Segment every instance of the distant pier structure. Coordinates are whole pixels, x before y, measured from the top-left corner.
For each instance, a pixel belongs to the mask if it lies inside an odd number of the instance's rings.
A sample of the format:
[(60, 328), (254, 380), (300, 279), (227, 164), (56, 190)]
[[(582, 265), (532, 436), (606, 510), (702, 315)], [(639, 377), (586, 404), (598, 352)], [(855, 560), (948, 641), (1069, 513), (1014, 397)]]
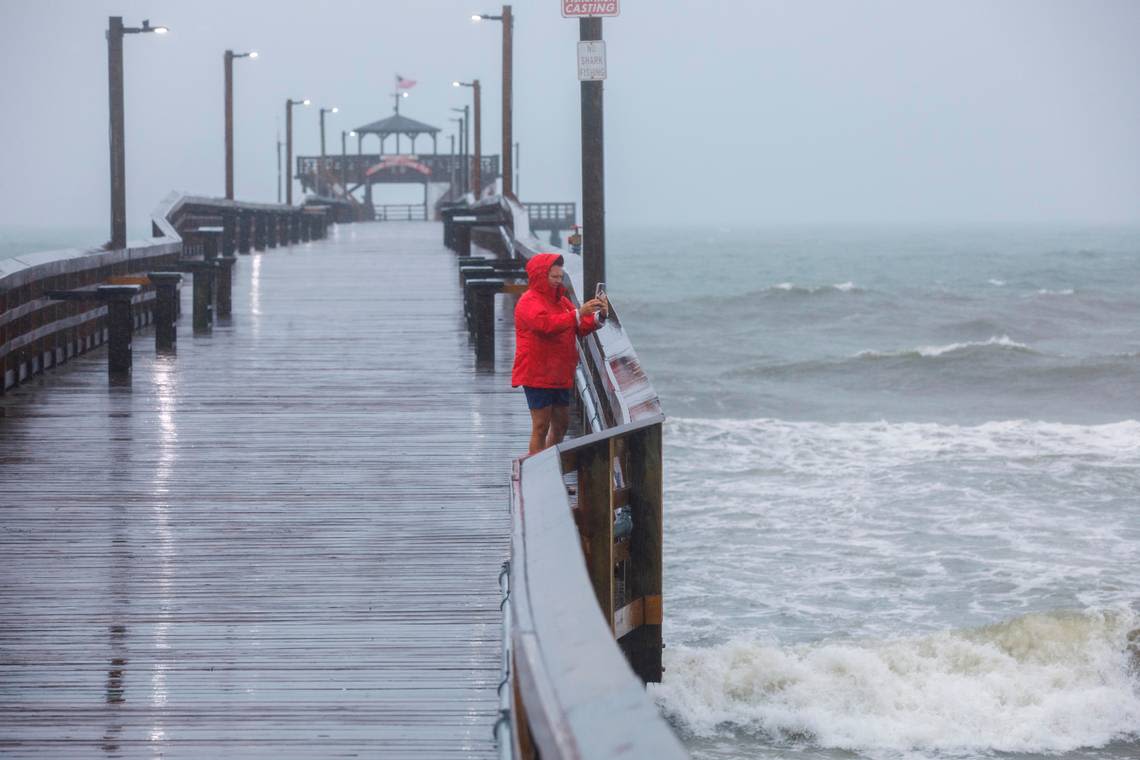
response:
[[(356, 154), (297, 156), (296, 174), (304, 191), (320, 198), (340, 199), (360, 208), (364, 217), (384, 221), (439, 221), (441, 208), (462, 201), (467, 196), (474, 170), (475, 157), (461, 152), (438, 153), (438, 136), (442, 129), (395, 112), (392, 116), (355, 128)], [(548, 232), (553, 246), (561, 245), (561, 236), (576, 223), (577, 207), (576, 202), (534, 202), (525, 204), (533, 232)], [(417, 204), (376, 204), (373, 200), (374, 184), (414, 184), (422, 186), (422, 201)], [(482, 185), (481, 198), (501, 192), (501, 164), (499, 155), (485, 155), (480, 158)], [(377, 153), (364, 153), (366, 138), (375, 136)], [(419, 145), (431, 141), (430, 153), (416, 152)], [(409, 152), (399, 152), (405, 144)]]
[[(439, 219), (439, 205), (461, 200), (466, 194), (474, 168), (474, 157), (457, 153), (438, 153), (439, 128), (395, 112), (392, 116), (355, 128), (357, 153), (320, 156), (298, 156), (296, 170), (304, 191), (323, 197), (341, 198), (363, 206), (366, 213), (381, 221), (423, 221)], [(374, 184), (417, 184), (423, 187), (422, 203), (417, 204), (373, 204), (373, 188)], [(500, 180), (500, 161), (497, 155), (481, 156), (481, 174), (484, 184), (480, 195), (494, 194)], [(377, 137), (377, 153), (363, 153), (365, 137)], [(430, 141), (430, 153), (416, 153), (419, 144)], [(399, 151), (406, 144), (409, 152)]]

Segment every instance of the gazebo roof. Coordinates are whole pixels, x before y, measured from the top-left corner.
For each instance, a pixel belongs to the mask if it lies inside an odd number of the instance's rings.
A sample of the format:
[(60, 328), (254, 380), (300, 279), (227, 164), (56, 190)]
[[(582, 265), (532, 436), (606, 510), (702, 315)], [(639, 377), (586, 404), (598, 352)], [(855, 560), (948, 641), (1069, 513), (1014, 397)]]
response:
[(392, 134), (399, 134), (411, 136), (422, 134), (435, 134), (442, 131), (438, 128), (398, 114), (389, 117), (354, 129), (359, 134), (377, 134), (381, 136)]

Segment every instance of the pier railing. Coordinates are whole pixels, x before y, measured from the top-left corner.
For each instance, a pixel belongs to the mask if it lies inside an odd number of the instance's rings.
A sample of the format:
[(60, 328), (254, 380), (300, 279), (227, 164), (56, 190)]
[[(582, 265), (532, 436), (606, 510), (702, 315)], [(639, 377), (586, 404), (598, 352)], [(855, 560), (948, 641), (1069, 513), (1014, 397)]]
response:
[[(584, 435), (514, 463), (512, 478), (512, 550), (504, 631), (508, 632), (505, 680), (511, 732), (503, 721), (499, 741), (510, 742), (517, 758), (686, 757), (684, 751), (644, 691), (644, 684), (662, 679), (662, 427), (664, 419), (657, 396), (612, 305), (606, 326), (580, 341), (575, 396)], [(444, 209), (445, 242), (460, 255), (461, 280), (475, 292), (519, 293), (519, 268), (534, 254), (551, 249), (533, 236), (527, 208), (510, 199), (496, 197)], [(570, 299), (578, 304), (582, 285), (581, 256), (563, 252)], [(477, 334), (476, 347), (495, 343)], [(476, 334), (479, 323), (494, 325), (494, 320), (474, 320)]]
[[(221, 259), (282, 244), (324, 237), (329, 223), (352, 210), (332, 202), (300, 207), (247, 203), (171, 193), (151, 215), (152, 237), (129, 242), (124, 249), (73, 249), (32, 253), (0, 261), (0, 394), (76, 356), (112, 341), (112, 353), (125, 351), (129, 365), (131, 332), (154, 322), (158, 305), (156, 280), (147, 275), (179, 269), (181, 260), (210, 253)], [(112, 313), (119, 315), (119, 329), (113, 329)]]

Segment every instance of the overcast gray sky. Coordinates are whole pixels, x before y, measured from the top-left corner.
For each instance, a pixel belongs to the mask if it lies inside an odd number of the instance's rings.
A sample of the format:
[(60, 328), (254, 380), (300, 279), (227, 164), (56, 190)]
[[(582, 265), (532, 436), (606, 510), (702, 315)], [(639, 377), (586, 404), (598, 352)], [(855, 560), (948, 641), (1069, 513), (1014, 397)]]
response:
[[(606, 89), (607, 211), (611, 224), (696, 223), (752, 225), (845, 222), (1140, 222), (1140, 3), (1133, 0), (793, 0), (622, 0), (622, 17), (604, 21), (610, 69)], [(484, 152), (499, 152), (499, 24), (471, 24), (471, 11), (498, 12), (499, 5), (475, 0), (185, 0), (0, 0), (1, 103), (0, 138), (7, 170), (0, 197), (0, 224), (104, 225), (108, 203), (106, 23), (112, 13), (135, 25), (145, 18), (172, 27), (171, 35), (132, 35), (125, 40), (128, 215), (133, 230), (172, 188), (216, 196), (223, 193), (222, 55), (225, 48), (260, 51), (259, 61), (236, 61), (236, 191), (240, 199), (271, 201), (276, 197), (275, 141), (286, 97), (312, 97), (314, 108), (295, 112), (297, 152), (318, 152), (317, 104), (338, 105), (342, 113), (328, 118), (329, 150), (339, 151), (340, 131), (389, 115), (394, 73), (419, 81), (401, 111), (450, 131), (449, 108), (465, 103), (470, 91), (451, 88), (452, 78), (484, 81)], [(578, 23), (560, 17), (558, 0), (518, 0), (516, 11), (516, 135), (521, 144), (521, 194), (525, 200), (577, 200), (579, 195), (579, 92), (574, 62)]]

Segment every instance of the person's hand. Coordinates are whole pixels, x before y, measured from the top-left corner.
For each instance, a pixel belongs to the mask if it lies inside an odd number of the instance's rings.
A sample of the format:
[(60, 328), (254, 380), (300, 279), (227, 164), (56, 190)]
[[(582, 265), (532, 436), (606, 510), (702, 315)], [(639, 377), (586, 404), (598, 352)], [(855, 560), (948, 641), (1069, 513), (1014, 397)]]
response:
[(593, 314), (606, 308), (605, 304), (599, 299), (595, 298), (583, 303), (579, 309), (580, 316), (585, 317), (591, 314)]

